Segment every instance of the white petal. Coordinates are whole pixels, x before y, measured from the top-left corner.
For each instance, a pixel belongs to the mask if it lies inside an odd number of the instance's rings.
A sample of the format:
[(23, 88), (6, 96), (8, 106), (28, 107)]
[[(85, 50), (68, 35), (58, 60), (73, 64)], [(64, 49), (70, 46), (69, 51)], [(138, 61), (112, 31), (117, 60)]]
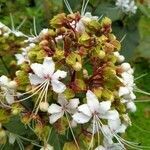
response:
[(53, 91), (57, 92), (55, 93), (60, 93), (64, 92), (66, 88), (65, 84), (64, 84), (61, 82), (57, 80), (51, 80)]
[(64, 106), (68, 104), (68, 102), (65, 96), (63, 95), (65, 94), (58, 94), (58, 103), (62, 106)]
[(60, 105), (55, 104), (51, 104), (48, 109), (48, 113), (50, 113), (50, 114), (62, 112), (62, 107), (58, 106)]
[(70, 103), (66, 106), (71, 109), (76, 109), (78, 107), (79, 103), (79, 99), (77, 98), (73, 98), (75, 99), (70, 99), (69, 102)]
[[(113, 134), (112, 131), (110, 129), (107, 125), (102, 125), (102, 130), (103, 130), (103, 132), (105, 133), (105, 135), (107, 135), (107, 138), (106, 138), (107, 140), (105, 141), (106, 143), (109, 142), (110, 145), (112, 143), (112, 137), (113, 137)], [(106, 141), (107, 141), (107, 142)]]
[(51, 57), (47, 57), (44, 59), (43, 66), (43, 72), (45, 76), (47, 76), (51, 77), (53, 74), (55, 70), (55, 64)]
[(123, 63), (122, 62), (121, 67), (124, 71), (128, 71), (131, 67), (129, 63)]
[(121, 96), (126, 95), (130, 93), (129, 89), (126, 87), (120, 87), (119, 90), (119, 96)]
[(115, 132), (120, 133), (125, 133), (125, 131), (127, 128), (128, 127), (124, 124), (122, 124), (121, 123), (120, 128), (117, 128), (119, 129)]
[(109, 126), (111, 130), (115, 132), (117, 130), (118, 130), (119, 127), (120, 129), (121, 123), (120, 119), (115, 119), (117, 120), (108, 120), (108, 126)]
[(135, 106), (134, 102), (130, 101), (132, 102), (128, 102), (127, 105), (127, 110), (128, 108), (131, 112), (135, 112), (136, 110), (136, 104)]
[(59, 70), (58, 70), (53, 74), (52, 79), (56, 80), (54, 79), (58, 80), (62, 78), (65, 78), (67, 76), (67, 72)]
[(110, 109), (111, 105), (111, 101), (102, 101), (104, 102), (100, 102), (99, 106), (100, 106), (99, 110), (100, 114), (104, 114)]
[(90, 119), (91, 117), (88, 116), (81, 113), (76, 113), (72, 116), (74, 120), (78, 123), (82, 124), (87, 123)]
[(43, 69), (43, 65), (42, 64), (34, 63), (32, 64), (30, 65), (32, 66), (30, 66), (34, 73), (41, 78), (44, 78)]
[(10, 144), (14, 144), (16, 139), (16, 137), (13, 133), (9, 133), (9, 142)]
[(119, 118), (119, 112), (118, 114), (117, 110), (112, 110), (108, 111), (105, 115), (100, 115), (100, 118), (111, 119), (111, 120), (115, 120)]
[(8, 91), (5, 96), (6, 96), (6, 100), (8, 104), (13, 104), (14, 102), (14, 97), (15, 96), (11, 95)]
[(99, 102), (96, 96), (92, 91), (88, 90), (86, 94), (87, 102), (88, 105), (91, 111), (93, 112), (97, 111), (98, 112), (100, 108), (99, 107)]
[(31, 85), (36, 85), (40, 84), (44, 82), (44, 80), (45, 79), (41, 78), (35, 74), (29, 73), (29, 78)]
[(7, 86), (9, 82), (9, 80), (7, 76), (3, 75), (0, 77), (0, 84), (3, 85)]
[(94, 150), (108, 150), (104, 148), (104, 147), (100, 145), (101, 146), (99, 146)]
[(84, 105), (80, 105), (78, 108), (79, 111), (86, 115), (90, 117), (92, 116), (92, 114), (87, 104), (82, 104)]
[(59, 113), (53, 114), (49, 117), (50, 124), (53, 124), (54, 123), (64, 115), (64, 112)]
[(17, 60), (17, 64), (19, 65), (26, 61), (25, 57), (21, 54), (15, 54), (15, 56)]

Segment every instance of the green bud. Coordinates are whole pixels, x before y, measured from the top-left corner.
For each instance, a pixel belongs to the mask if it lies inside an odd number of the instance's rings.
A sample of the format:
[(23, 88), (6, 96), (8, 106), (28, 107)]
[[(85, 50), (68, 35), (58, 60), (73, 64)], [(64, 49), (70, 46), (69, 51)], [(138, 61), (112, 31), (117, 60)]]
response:
[(80, 71), (82, 68), (82, 64), (78, 62), (76, 62), (73, 66), (74, 70), (76, 71)]
[(6, 134), (5, 130), (1, 129), (0, 132), (0, 139), (6, 137)]
[(63, 94), (65, 95), (66, 99), (70, 99), (74, 98), (75, 94), (72, 89), (68, 88), (67, 87)]
[(79, 43), (85, 45), (89, 45), (89, 40), (92, 38), (86, 33), (87, 32), (83, 33), (79, 39)]
[(75, 86), (76, 84), (77, 90), (81, 91), (79, 90), (83, 91), (81, 90), (86, 90), (86, 85), (84, 81), (80, 79), (76, 79), (75, 82)]
[(66, 19), (66, 17), (65, 13), (60, 13), (62, 14), (59, 14), (55, 16), (54, 17), (50, 22), (51, 26), (55, 28), (61, 27), (63, 23)]
[(107, 17), (106, 17), (102, 19), (101, 25), (104, 26), (111, 26), (112, 22), (111, 19), (110, 19)]
[(101, 98), (102, 92), (102, 88), (98, 87), (100, 88), (94, 88), (94, 90), (93, 91), (95, 95), (99, 98)]
[(78, 150), (78, 149), (75, 143), (73, 142), (68, 142), (64, 144), (63, 150)]
[(114, 101), (114, 97), (113, 93), (109, 90), (107, 89), (103, 89), (102, 92), (102, 97), (105, 101), (106, 100)]

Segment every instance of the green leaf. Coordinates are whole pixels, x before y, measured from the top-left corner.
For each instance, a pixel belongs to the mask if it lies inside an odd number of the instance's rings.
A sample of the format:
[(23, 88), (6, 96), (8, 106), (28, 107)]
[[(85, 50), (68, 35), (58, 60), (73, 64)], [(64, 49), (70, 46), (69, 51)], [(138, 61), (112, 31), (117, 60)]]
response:
[(21, 123), (19, 116), (15, 116), (13, 117), (12, 117), (8, 123), (4, 124), (4, 127), (9, 131), (16, 134), (22, 135), (28, 131), (30, 131), (26, 128), (25, 127), (23, 124), (24, 123)]
[(101, 5), (97, 6), (97, 8), (94, 13), (95, 14), (98, 16), (102, 16), (102, 14), (105, 18), (105, 16), (109, 17), (112, 21), (115, 21), (120, 19), (122, 15), (122, 13), (119, 9), (118, 7), (113, 7), (115, 6), (107, 3), (102, 3), (104, 4), (99, 4)]
[(64, 136), (58, 134), (54, 128), (53, 128), (51, 132), (51, 134), (49, 140), (50, 145), (53, 145), (54, 149), (55, 150), (62, 150), (63, 144), (64, 146), (65, 140), (66, 140)]

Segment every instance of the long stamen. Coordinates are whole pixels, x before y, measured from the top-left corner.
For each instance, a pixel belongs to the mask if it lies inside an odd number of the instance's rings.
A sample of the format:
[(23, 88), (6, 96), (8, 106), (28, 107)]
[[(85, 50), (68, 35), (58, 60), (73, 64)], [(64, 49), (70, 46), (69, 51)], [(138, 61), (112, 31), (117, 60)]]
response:
[(45, 102), (47, 102), (47, 99), (48, 95), (47, 97), (48, 93), (49, 83), (49, 81), (46, 88), (45, 98)]
[(140, 127), (133, 123), (131, 124), (143, 132), (148, 133), (149, 135), (150, 131), (144, 129)]
[(97, 134), (98, 142), (98, 147), (100, 144), (100, 135), (98, 123), (96, 120), (95, 124), (96, 122), (96, 129), (98, 133), (97, 132), (98, 136)]
[[(31, 90), (24, 93), (19, 94), (20, 97), (21, 96), (32, 93), (42, 86), (44, 84), (46, 84), (44, 83), (48, 81), (46, 79), (44, 82), (32, 89)], [(14, 96), (18, 96), (19, 95), (12, 95)]]
[(27, 18), (24, 18), (22, 22), (20, 24), (16, 29), (17, 30), (19, 30), (25, 22)]
[(126, 34), (121, 38), (120, 43), (122, 43), (126, 37), (127, 34)]
[(142, 94), (149, 95), (150, 97), (150, 93), (142, 90), (136, 87), (135, 86), (134, 91)]
[(85, 5), (83, 10), (83, 14), (85, 14), (86, 9), (89, 2), (89, 0), (87, 0), (86, 4)]
[(17, 101), (15, 101), (15, 103), (24, 101), (32, 97), (38, 93), (45, 85), (47, 83), (44, 83), (44, 85), (40, 87), (37, 91), (34, 91), (36, 92), (31, 95), (25, 98), (21, 99)]
[(10, 14), (11, 24), (13, 32), (15, 30), (14, 23), (14, 22), (11, 12)]
[(83, 12), (85, 4), (85, 0), (83, 0), (81, 12), (81, 16), (85, 15), (84, 14)]
[(148, 74), (149, 73), (144, 73), (146, 74), (143, 74), (133, 80), (135, 81), (141, 78), (142, 78)]
[(35, 36), (38, 36), (36, 26), (36, 21), (34, 16), (33, 19), (33, 24)]
[(34, 105), (34, 107), (32, 113), (34, 112), (36, 108), (39, 103), (39, 101), (45, 89), (45, 86), (44, 86), (41, 91), (40, 94), (39, 94), (37, 99)]
[(76, 139), (73, 131), (68, 117), (67, 112), (65, 112), (65, 115), (67, 119), (69, 127), (71, 132), (76, 145), (79, 150), (80, 150), (78, 143)]
[(88, 150), (89, 150), (93, 147), (94, 137), (95, 128), (95, 124), (96, 120), (95, 122), (95, 116), (93, 116), (93, 123), (92, 136), (90, 144)]
[(119, 143), (119, 141), (125, 145), (131, 148), (138, 150), (142, 150), (140, 146), (136, 145), (139, 143), (135, 143), (131, 142), (130, 144), (130, 142), (125, 140), (118, 135), (116, 134), (114, 134), (114, 136), (117, 140)]
[(64, 2), (68, 10), (72, 15), (73, 13), (73, 12), (69, 3), (68, 0), (64, 0)]
[(132, 146), (135, 146), (135, 148), (139, 148), (139, 149), (143, 148), (146, 149), (150, 149), (150, 147), (148, 146), (139, 146), (139, 143), (137, 143), (125, 140), (121, 137), (118, 135), (116, 135), (122, 139), (122, 141), (123, 141), (127, 143)]
[(150, 100), (137, 100), (133, 101), (136, 103), (140, 103), (141, 101), (141, 103), (146, 102), (150, 102)]
[[(35, 110), (35, 114), (37, 114), (38, 111), (39, 110), (39, 106), (41, 106), (39, 105), (43, 99), (45, 95), (46, 92), (46, 90), (45, 90), (46, 88), (45, 87), (47, 87), (47, 85), (49, 85), (49, 81), (47, 81), (47, 82), (43, 88), (37, 100), (33, 110), (36, 108), (36, 110)], [(37, 106), (38, 105), (38, 106)], [(37, 107), (37, 108), (36, 107)]]

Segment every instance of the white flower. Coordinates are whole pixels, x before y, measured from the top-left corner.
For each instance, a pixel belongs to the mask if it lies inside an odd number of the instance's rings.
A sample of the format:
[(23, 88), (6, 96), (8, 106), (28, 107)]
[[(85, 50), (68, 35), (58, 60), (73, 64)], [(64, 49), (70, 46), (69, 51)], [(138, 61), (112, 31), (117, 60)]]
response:
[(126, 6), (126, 11), (129, 12), (133, 13), (134, 15), (136, 13), (137, 7), (135, 4), (134, 0), (132, 0), (129, 4), (127, 8)]
[(17, 64), (19, 65), (25, 62), (26, 61), (24, 53), (20, 54), (15, 54), (15, 56), (17, 60)]
[(44, 29), (40, 32), (39, 36), (40, 38), (47, 34), (48, 32), (48, 28), (45, 29)]
[(14, 93), (14, 90), (16, 86), (12, 86), (10, 79), (7, 78), (9, 77), (7, 77), (3, 75), (3, 76), (0, 77), (0, 82), (1, 90), (4, 92), (2, 93), (4, 97), (5, 97), (8, 104), (10, 104), (14, 103), (14, 95), (13, 97)]
[(48, 143), (47, 145), (41, 148), (40, 150), (54, 150), (53, 146), (49, 145)]
[(25, 62), (30, 62), (29, 58), (28, 60), (28, 54), (27, 56), (28, 51), (36, 46), (34, 43), (30, 43), (29, 46), (21, 49), (22, 51), (22, 53), (20, 54), (15, 54), (15, 56), (17, 60), (17, 64), (20, 65)]
[(55, 64), (52, 59), (51, 57), (46, 57), (44, 60), (43, 64), (35, 63), (31, 64), (31, 69), (33, 70), (34, 74), (30, 73), (29, 74), (30, 83), (33, 85), (37, 85), (41, 84), (45, 82), (49, 83), (50, 82), (52, 86), (53, 91), (57, 92), (55, 93), (60, 93), (64, 92), (64, 91), (66, 88), (65, 84), (64, 84), (58, 80), (64, 78), (68, 75), (67, 74), (65, 71), (58, 70), (55, 72), (54, 73), (55, 69)]
[(123, 12), (127, 13), (131, 13), (135, 14), (137, 9), (137, 5), (136, 7), (134, 0), (116, 0), (116, 6), (122, 10)]
[(99, 102), (97, 98), (93, 92), (89, 90), (88, 90), (86, 94), (87, 102), (87, 104), (80, 105), (78, 108), (79, 112), (78, 112), (73, 115), (73, 119), (78, 123), (82, 123), (80, 124), (87, 123), (91, 118), (95, 117), (94, 118), (96, 117), (98, 119), (102, 118), (105, 119), (109, 119), (114, 120), (120, 117), (119, 116), (119, 115), (117, 111), (115, 110), (110, 110), (111, 108), (111, 101), (107, 101)]
[(77, 98), (72, 99), (68, 100), (67, 100), (63, 94), (59, 94), (58, 97), (58, 102), (60, 105), (55, 104), (51, 104), (48, 109), (48, 112), (51, 114), (49, 118), (50, 119), (50, 123), (52, 124), (54, 123), (66, 113), (73, 114), (76, 112), (79, 102), (79, 99)]
[(124, 61), (125, 59), (125, 57), (124, 56), (119, 54), (119, 52), (114, 52), (114, 54), (116, 57), (117, 58), (117, 62), (120, 63)]
[(136, 111), (136, 107), (134, 103), (133, 102), (134, 99), (136, 99), (136, 97), (134, 93), (133, 92), (134, 87), (135, 85), (134, 81), (133, 70), (130, 65), (129, 63), (124, 63), (120, 65), (122, 66), (121, 67), (123, 71), (123, 73), (121, 73), (121, 78), (119, 78), (121, 82), (122, 82), (124, 86), (121, 86), (119, 89), (118, 93), (121, 98), (122, 96), (121, 101), (122, 103), (126, 103), (127, 109), (128, 109), (132, 112)]
[(95, 150), (123, 150), (119, 143), (114, 143), (110, 145), (105, 144), (107, 145), (101, 146), (103, 145), (98, 146)]

